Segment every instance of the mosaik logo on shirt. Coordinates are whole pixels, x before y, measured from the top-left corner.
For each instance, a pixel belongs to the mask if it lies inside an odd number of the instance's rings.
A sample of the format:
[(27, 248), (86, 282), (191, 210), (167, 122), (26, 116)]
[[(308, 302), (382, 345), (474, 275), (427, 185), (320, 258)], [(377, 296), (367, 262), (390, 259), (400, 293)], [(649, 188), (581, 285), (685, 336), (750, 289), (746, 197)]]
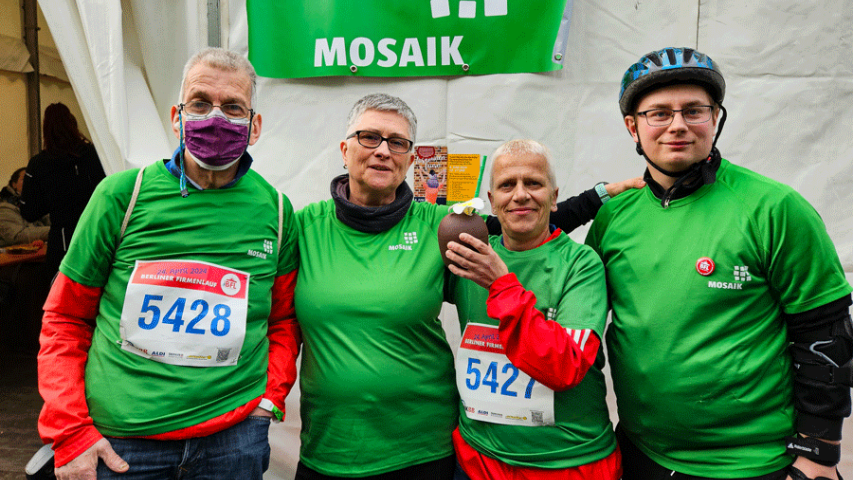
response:
[(258, 258), (267, 259), (267, 255), (271, 255), (273, 252), (273, 240), (263, 240), (263, 252), (250, 249), (247, 250), (247, 255), (256, 257)]
[(404, 232), (404, 240), (405, 244), (390, 245), (388, 248), (389, 251), (400, 250), (405, 250), (412, 251), (412, 244), (418, 243), (417, 232)]
[[(734, 266), (733, 275), (733, 282), (727, 282), (708, 280), (708, 288), (734, 290), (742, 290), (745, 282), (750, 282), (752, 279), (747, 266)], [(715, 264), (709, 257), (704, 257), (697, 261), (697, 271), (704, 276), (709, 276), (715, 270)]]

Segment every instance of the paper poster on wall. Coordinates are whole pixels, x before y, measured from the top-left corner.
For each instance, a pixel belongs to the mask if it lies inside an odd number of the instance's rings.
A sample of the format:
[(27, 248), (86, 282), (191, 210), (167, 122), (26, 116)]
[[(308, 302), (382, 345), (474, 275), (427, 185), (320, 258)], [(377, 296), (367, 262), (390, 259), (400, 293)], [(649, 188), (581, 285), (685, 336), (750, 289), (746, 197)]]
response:
[(447, 200), (449, 204), (466, 201), (478, 195), (478, 182), (483, 181), (480, 179), (481, 171), (481, 156), (477, 154), (452, 154), (448, 156), (448, 179)]
[(448, 155), (446, 146), (416, 146), (415, 151), (414, 174), (414, 191), (415, 201), (425, 201), (429, 203), (442, 205), (447, 203), (447, 185)]
[(447, 75), (471, 75), (553, 71), (562, 69), (574, 0), (413, 0), (390, 2), (383, 0), (328, 0), (307, 2), (303, 0), (246, 0), (249, 56), (259, 75), (276, 78), (297, 78), (327, 76), (409, 77)]
[(414, 151), (415, 155), (414, 168), (414, 191), (415, 201), (424, 201), (435, 204), (452, 204), (469, 200), (478, 194), (478, 184), (481, 174), (481, 156), (477, 154), (449, 154), (446, 146), (417, 146)]

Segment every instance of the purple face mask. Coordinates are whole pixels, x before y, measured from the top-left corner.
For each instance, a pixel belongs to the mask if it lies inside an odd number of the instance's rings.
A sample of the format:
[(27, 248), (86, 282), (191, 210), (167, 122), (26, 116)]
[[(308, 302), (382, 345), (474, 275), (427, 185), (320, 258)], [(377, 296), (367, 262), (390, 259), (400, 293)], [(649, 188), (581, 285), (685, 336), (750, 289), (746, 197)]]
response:
[(226, 169), (233, 165), (244, 153), (248, 145), (250, 119), (228, 120), (222, 116), (216, 115), (201, 119), (186, 118), (184, 122), (184, 141), (187, 148), (203, 169), (218, 171)]

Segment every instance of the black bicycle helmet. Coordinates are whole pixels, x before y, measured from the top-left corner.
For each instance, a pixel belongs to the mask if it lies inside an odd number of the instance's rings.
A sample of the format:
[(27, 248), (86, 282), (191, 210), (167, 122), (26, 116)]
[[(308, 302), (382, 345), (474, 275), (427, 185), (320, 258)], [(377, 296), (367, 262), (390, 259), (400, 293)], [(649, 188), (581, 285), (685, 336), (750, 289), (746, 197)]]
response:
[(619, 106), (623, 116), (630, 114), (636, 100), (644, 93), (652, 89), (668, 85), (682, 83), (697, 84), (706, 88), (714, 101), (721, 105), (725, 94), (725, 82), (722, 74), (716, 64), (707, 55), (686, 47), (680, 48), (669, 47), (647, 54), (629, 68), (623, 75), (619, 97)]

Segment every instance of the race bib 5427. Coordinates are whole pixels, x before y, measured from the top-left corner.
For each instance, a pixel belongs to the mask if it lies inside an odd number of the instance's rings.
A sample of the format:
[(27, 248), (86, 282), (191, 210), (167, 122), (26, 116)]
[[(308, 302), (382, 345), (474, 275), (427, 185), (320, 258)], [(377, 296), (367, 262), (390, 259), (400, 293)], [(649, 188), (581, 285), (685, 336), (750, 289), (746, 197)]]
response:
[(497, 327), (483, 324), (467, 323), (456, 358), (456, 378), (457, 388), (464, 405), (467, 417), (474, 420), (492, 423), (522, 426), (545, 426), (554, 424), (554, 391), (538, 382), (512, 364), (507, 357), (505, 347), (500, 340)]

